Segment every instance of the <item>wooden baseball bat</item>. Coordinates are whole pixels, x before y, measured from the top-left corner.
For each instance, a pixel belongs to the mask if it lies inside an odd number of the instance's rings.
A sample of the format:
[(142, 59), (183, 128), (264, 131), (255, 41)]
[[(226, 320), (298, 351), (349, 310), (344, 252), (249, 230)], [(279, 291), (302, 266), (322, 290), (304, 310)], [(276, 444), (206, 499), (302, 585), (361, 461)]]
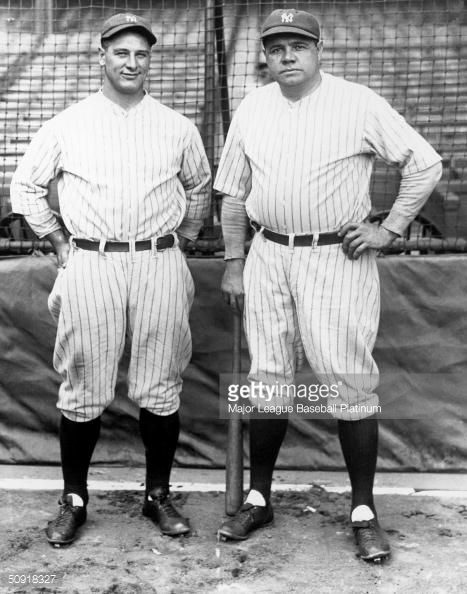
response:
[(50, 252), (54, 250), (52, 244), (46, 240), (15, 240), (8, 238), (0, 238), (0, 253), (7, 253), (11, 252), (15, 253), (26, 254), (34, 250), (38, 250)]
[[(228, 424), (227, 452), (226, 467), (226, 486), (225, 509), (227, 515), (234, 515), (238, 510), (242, 504), (243, 498), (243, 431), (241, 418), (230, 418)], [(242, 318), (240, 313), (235, 312), (233, 322), (233, 347), (232, 374), (235, 379), (234, 381), (238, 381), (241, 373), (241, 344)]]

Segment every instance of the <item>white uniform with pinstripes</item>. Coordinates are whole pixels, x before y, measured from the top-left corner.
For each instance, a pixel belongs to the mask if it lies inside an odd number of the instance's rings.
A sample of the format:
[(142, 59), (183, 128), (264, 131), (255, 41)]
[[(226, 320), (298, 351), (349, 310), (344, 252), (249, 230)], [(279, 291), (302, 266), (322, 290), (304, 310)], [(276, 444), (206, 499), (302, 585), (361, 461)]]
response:
[[(374, 159), (377, 154), (387, 162), (399, 166), (402, 175), (424, 170), (440, 160), (436, 152), (384, 99), (365, 87), (322, 73), (322, 82), (314, 92), (295, 103), (288, 103), (275, 82), (253, 92), (243, 100), (234, 116), (218, 170), (215, 187), (220, 192), (245, 203), (248, 216), (264, 227), (283, 234), (317, 234), (336, 231), (348, 221), (364, 221), (370, 211), (369, 183)], [(368, 251), (356, 261), (348, 260), (340, 245), (289, 248), (267, 240), (260, 234), (256, 234), (245, 267), (245, 327), (251, 358), (250, 380), (289, 382), (293, 379), (302, 345), (313, 370), (322, 381), (342, 381), (341, 396), (345, 404), (377, 405), (378, 370), (372, 356), (379, 320), (379, 281), (374, 251)], [(343, 412), (339, 417), (345, 419), (363, 418), (367, 414)], [(391, 219), (398, 224), (397, 201)], [(404, 219), (404, 204), (400, 205), (400, 221)]]
[[(199, 134), (190, 121), (147, 95), (139, 104), (126, 112), (99, 92), (72, 106), (45, 124), (33, 139), (15, 173), (11, 189), (12, 206), (15, 211), (27, 215), (44, 213), (49, 207), (46, 200), (48, 182), (57, 175), (61, 215), (72, 236), (98, 241), (137, 241), (158, 238), (177, 231), (193, 240), (209, 211), (209, 167)], [(94, 252), (73, 248), (66, 269), (60, 271), (49, 299), (49, 307), (59, 322), (53, 364), (62, 376), (58, 406), (70, 420), (86, 421), (98, 416), (113, 399), (118, 365), (127, 337), (131, 339), (131, 359), (128, 378), (130, 398), (156, 414), (167, 415), (177, 411), (182, 382), (181, 375), (191, 357), (191, 339), (188, 318), (194, 292), (193, 282), (185, 259), (176, 242), (175, 246), (164, 251)]]

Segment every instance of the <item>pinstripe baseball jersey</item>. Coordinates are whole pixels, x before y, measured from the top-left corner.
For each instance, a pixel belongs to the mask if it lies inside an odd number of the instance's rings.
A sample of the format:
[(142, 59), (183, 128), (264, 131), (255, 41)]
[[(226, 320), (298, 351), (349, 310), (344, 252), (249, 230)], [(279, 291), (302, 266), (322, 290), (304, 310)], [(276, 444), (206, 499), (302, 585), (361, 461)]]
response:
[[(189, 120), (146, 94), (139, 104), (127, 111), (108, 99), (100, 91), (62, 112), (45, 124), (34, 137), (14, 175), (11, 187), (11, 199), (13, 210), (21, 214), (41, 217), (50, 210), (46, 199), (48, 182), (58, 175), (58, 186), (60, 209), (64, 222), (71, 234), (78, 237), (96, 240), (106, 239), (119, 241), (140, 240), (165, 235), (177, 229), (180, 234), (190, 239), (195, 239), (205, 217), (209, 214), (210, 194), (210, 170), (198, 130)], [(35, 229), (41, 237), (55, 229), (49, 225)]]
[[(12, 205), (15, 211), (23, 214), (39, 235), (48, 235), (56, 224), (47, 201), (47, 185), (57, 175), (61, 215), (70, 233), (78, 238), (129, 242), (152, 239), (176, 232), (194, 240), (210, 208), (210, 169), (199, 134), (189, 120), (147, 95), (128, 112), (98, 92), (64, 111), (45, 124), (34, 137), (14, 175), (11, 190)], [(49, 299), (49, 308), (58, 325), (53, 364), (62, 377), (58, 406), (67, 418), (74, 421), (88, 421), (100, 415), (113, 399), (118, 366), (126, 339), (131, 343), (131, 357), (128, 373), (128, 396), (140, 406), (160, 415), (173, 414), (178, 408), (183, 374), (191, 355), (191, 337), (188, 317), (194, 293), (193, 281), (184, 256), (175, 241), (174, 246), (159, 252), (154, 250), (107, 253), (81, 249), (72, 244), (66, 267), (59, 272)]]
[[(414, 178), (440, 161), (440, 156), (385, 100), (366, 87), (321, 72), (321, 84), (311, 93), (294, 102), (288, 102), (276, 82), (254, 91), (243, 100), (234, 116), (218, 169), (215, 188), (228, 197), (223, 225), (226, 239), (226, 259), (243, 257), (244, 249), (236, 240), (236, 233), (243, 239), (243, 203), (249, 217), (268, 229), (291, 236), (297, 234), (320, 234), (339, 230), (347, 221), (362, 222), (371, 211), (369, 188), (373, 162), (377, 155), (399, 168), (404, 182), (385, 225), (391, 231), (402, 232), (418, 211), (427, 197), (428, 179), (419, 189)], [(277, 244), (257, 232), (250, 249), (243, 274), (245, 301), (245, 329), (251, 357), (250, 381), (291, 383), (304, 353), (319, 381), (340, 382), (340, 403), (350, 408), (334, 413), (337, 418), (352, 420), (366, 417), (377, 403), (378, 369), (372, 355), (378, 327), (380, 295), (375, 250), (366, 250), (358, 260), (350, 260), (339, 245), (295, 247)], [(426, 177), (435, 184), (437, 172)]]
[[(314, 92), (295, 102), (289, 102), (283, 95), (278, 84), (274, 83), (253, 91), (242, 101), (233, 118), (214, 184), (218, 191), (246, 203), (246, 209), (250, 218), (275, 231), (287, 234), (322, 233), (337, 230), (348, 221), (363, 221), (370, 212), (369, 184), (374, 160), (377, 154), (389, 164), (398, 166), (403, 176), (423, 170), (440, 161), (441, 157), (433, 149), (384, 99), (366, 87), (321, 72), (322, 82)], [(398, 232), (404, 229), (420, 208), (415, 202), (412, 210), (396, 200), (391, 214), (392, 230)]]

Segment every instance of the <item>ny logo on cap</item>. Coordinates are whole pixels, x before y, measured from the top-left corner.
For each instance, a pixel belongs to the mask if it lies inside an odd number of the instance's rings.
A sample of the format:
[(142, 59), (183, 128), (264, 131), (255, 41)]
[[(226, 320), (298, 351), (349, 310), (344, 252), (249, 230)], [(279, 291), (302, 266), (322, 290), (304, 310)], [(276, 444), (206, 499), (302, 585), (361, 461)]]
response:
[(293, 13), (283, 13), (281, 16), (283, 24), (284, 23), (292, 23), (293, 21)]
[(137, 22), (137, 20), (136, 16), (130, 15), (126, 15), (126, 21), (129, 22)]

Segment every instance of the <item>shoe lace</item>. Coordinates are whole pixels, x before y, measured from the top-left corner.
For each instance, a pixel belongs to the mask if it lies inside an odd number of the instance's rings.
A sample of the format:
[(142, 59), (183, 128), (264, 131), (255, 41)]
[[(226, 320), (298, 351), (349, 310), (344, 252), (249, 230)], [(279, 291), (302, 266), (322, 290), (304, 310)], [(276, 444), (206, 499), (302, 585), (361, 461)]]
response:
[(247, 509), (241, 509), (238, 513), (237, 522), (243, 527), (248, 527), (251, 522), (255, 520), (254, 515), (252, 512), (253, 508), (249, 508)]
[(54, 522), (55, 527), (60, 527), (68, 523), (74, 518), (73, 507), (67, 502), (65, 502), (60, 505), (59, 513)]
[(162, 500), (159, 500), (159, 504), (162, 509), (167, 515), (168, 516), (174, 518), (178, 518), (181, 516), (180, 515), (176, 509), (171, 501), (169, 495)]
[(359, 537), (362, 543), (362, 544), (369, 545), (375, 543), (379, 543), (380, 538), (378, 533), (377, 526), (375, 519), (368, 520), (368, 526), (359, 528)]

